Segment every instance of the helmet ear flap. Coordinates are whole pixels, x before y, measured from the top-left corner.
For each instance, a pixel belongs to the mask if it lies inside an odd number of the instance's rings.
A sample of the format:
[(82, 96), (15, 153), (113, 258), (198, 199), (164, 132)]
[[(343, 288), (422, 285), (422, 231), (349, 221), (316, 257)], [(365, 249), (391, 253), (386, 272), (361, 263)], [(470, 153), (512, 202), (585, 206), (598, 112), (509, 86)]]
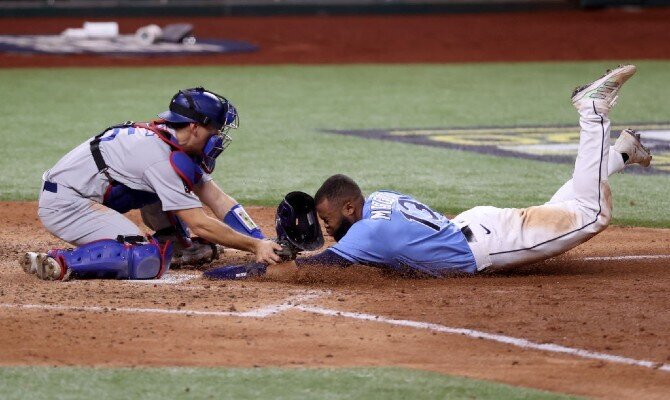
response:
[(279, 205), (277, 209), (275, 225), (278, 241), (287, 241), (299, 251), (311, 251), (316, 250), (323, 246), (324, 242), (323, 236), (316, 212), (314, 199), (308, 194), (299, 191), (295, 191), (286, 195)]

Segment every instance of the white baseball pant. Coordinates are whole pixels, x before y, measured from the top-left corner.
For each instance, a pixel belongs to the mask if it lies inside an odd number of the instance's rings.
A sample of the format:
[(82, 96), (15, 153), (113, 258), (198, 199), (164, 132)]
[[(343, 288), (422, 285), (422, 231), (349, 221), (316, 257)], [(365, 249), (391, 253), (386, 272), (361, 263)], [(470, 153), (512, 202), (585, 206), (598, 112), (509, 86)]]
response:
[(482, 206), (465, 211), (454, 218), (454, 222), (458, 227), (468, 226), (473, 233), (473, 238), (469, 244), (475, 256), (478, 272), (491, 266), (499, 267), (533, 263), (558, 255), (588, 240), (606, 228), (611, 219), (612, 204), (608, 176), (624, 169), (623, 157), (609, 146), (610, 122), (607, 115), (596, 112), (594, 107), (579, 110), (581, 127), (579, 148), (572, 179), (565, 183), (548, 202), (543, 205), (519, 209)]

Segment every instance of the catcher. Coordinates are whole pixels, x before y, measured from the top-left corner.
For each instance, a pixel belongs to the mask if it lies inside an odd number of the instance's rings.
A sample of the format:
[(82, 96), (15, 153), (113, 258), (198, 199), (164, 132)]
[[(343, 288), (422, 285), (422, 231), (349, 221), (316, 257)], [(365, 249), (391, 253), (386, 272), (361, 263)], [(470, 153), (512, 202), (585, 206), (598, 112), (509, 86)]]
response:
[[(282, 248), (276, 243), (266, 239), (242, 206), (221, 190), (211, 177), (217, 158), (232, 141), (227, 132), (238, 127), (238, 111), (226, 98), (200, 87), (178, 91), (170, 101), (169, 110), (159, 114), (160, 119), (147, 123), (126, 123), (110, 127), (76, 147), (45, 172), (39, 199), (38, 217), (48, 231), (76, 247), (68, 249), (54, 249), (47, 253), (29, 252), (19, 261), (24, 270), (46, 280), (65, 280), (75, 276), (86, 278), (149, 279), (158, 278), (169, 269), (173, 256), (180, 264), (214, 259), (217, 244), (254, 253), (256, 261), (271, 265), (281, 259), (274, 253)], [(145, 237), (137, 226), (122, 214), (133, 209), (140, 209), (143, 221), (156, 233)], [(203, 209), (203, 203), (213, 211), (215, 218), (208, 216)]]
[[(620, 88), (636, 71), (635, 66), (625, 65), (608, 72), (592, 83), (576, 88), (572, 95), (572, 102), (580, 116), (580, 141), (572, 179), (566, 182), (545, 205), (520, 209), (476, 207), (460, 214), (452, 221), (410, 196), (392, 191), (377, 191), (365, 199), (358, 185), (351, 178), (336, 174), (327, 179), (315, 195), (315, 208), (327, 231), (338, 242), (322, 253), (283, 264), (268, 271), (293, 269), (303, 265), (347, 266), (356, 263), (439, 277), (460, 273), (473, 273), (489, 268), (532, 263), (558, 255), (588, 240), (606, 228), (610, 222), (612, 205), (608, 176), (622, 170), (628, 165), (637, 164), (648, 167), (652, 158), (649, 151), (641, 144), (639, 135), (632, 130), (624, 130), (611, 148), (608, 144), (610, 136), (609, 112), (616, 102)], [(238, 279), (246, 273), (264, 273), (264, 267), (257, 264), (214, 269), (205, 274), (213, 278)]]

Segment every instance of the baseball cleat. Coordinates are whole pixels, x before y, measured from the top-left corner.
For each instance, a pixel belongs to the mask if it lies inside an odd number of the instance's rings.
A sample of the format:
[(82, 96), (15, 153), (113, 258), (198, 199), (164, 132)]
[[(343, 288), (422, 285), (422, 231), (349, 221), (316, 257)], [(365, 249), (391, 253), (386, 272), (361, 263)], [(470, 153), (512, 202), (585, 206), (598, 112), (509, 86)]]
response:
[(47, 280), (62, 280), (64, 281), (70, 279), (70, 271), (68, 268), (64, 268), (57, 260), (49, 256), (43, 258), (41, 263), (37, 265), (36, 270), (36, 274), (40, 279)]
[(172, 259), (171, 264), (172, 267), (183, 267), (189, 265), (194, 266), (211, 262), (218, 257), (220, 249), (218, 245), (208, 242), (204, 243), (199, 241), (194, 240), (189, 248), (175, 249)]
[(591, 83), (575, 88), (572, 94), (572, 103), (578, 110), (587, 107), (595, 106), (597, 112), (602, 113), (608, 113), (611, 108), (615, 105), (618, 98), (618, 93), (622, 85), (631, 77), (635, 74), (637, 68), (633, 65), (622, 65), (612, 70), (608, 70), (603, 76)]
[(19, 263), (25, 273), (31, 274), (35, 274), (37, 270), (37, 266), (42, 263), (42, 260), (47, 256), (46, 253), (36, 252), (27, 252), (19, 259)]
[(649, 167), (652, 159), (652, 156), (650, 150), (643, 146), (640, 139), (640, 135), (635, 130), (628, 128), (630, 129), (623, 130), (617, 139), (614, 145), (614, 150), (622, 154), (626, 154), (628, 158), (625, 162), (625, 165), (638, 164), (644, 167)]

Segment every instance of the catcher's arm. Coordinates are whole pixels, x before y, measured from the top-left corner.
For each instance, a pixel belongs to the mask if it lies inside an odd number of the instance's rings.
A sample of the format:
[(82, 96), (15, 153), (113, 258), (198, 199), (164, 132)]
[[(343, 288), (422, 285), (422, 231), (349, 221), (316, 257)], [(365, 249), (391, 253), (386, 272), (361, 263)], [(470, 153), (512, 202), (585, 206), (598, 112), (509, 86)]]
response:
[(257, 261), (272, 264), (281, 260), (274, 252), (275, 250), (279, 251), (281, 247), (272, 241), (256, 239), (239, 233), (232, 229), (222, 222), (208, 216), (201, 207), (192, 209), (178, 210), (175, 211), (178, 217), (184, 221), (194, 234), (211, 242), (234, 248), (251, 252), (255, 254)]
[(238, 203), (233, 198), (228, 195), (212, 180), (196, 186), (194, 187), (194, 191), (203, 204), (210, 208), (219, 220), (223, 220), (232, 207)]
[[(281, 265), (272, 269), (277, 271), (296, 270), (300, 264), (327, 265), (341, 266), (351, 264), (333, 252), (327, 250), (319, 254), (296, 260), (297, 255), (303, 251), (314, 251), (323, 246), (324, 241), (315, 208), (314, 199), (304, 192), (295, 191), (286, 195), (279, 205), (276, 213), (275, 224), (277, 236), (273, 249), (272, 260), (268, 263), (282, 261)], [(255, 276), (265, 275), (268, 271), (267, 265), (258, 261), (266, 261), (257, 258), (257, 262), (239, 265), (230, 265), (217, 267), (205, 272), (204, 276), (213, 279), (237, 280)], [(213, 183), (210, 187), (213, 191), (217, 188)]]

